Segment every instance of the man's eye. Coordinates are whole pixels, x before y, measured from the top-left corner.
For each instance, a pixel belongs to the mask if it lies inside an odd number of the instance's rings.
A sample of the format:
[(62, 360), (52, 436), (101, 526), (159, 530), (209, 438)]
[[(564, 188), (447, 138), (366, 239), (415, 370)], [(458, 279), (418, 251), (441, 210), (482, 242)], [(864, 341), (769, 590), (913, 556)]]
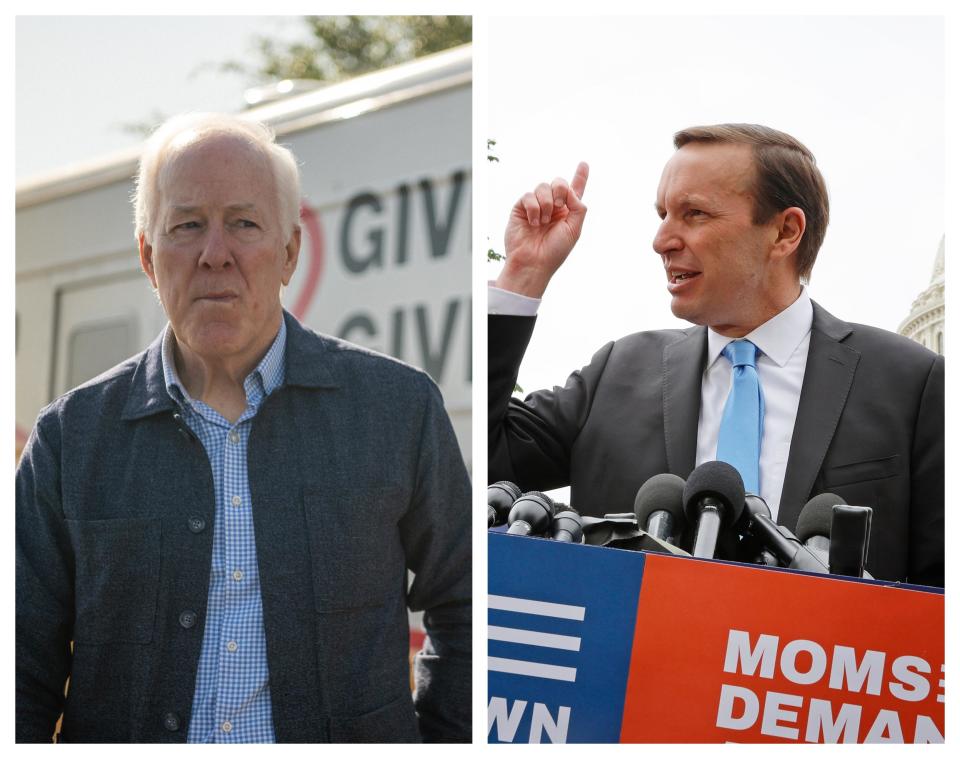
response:
[(242, 219), (237, 222), (237, 225), (243, 228), (258, 228), (258, 226), (255, 222), (246, 219)]
[(174, 226), (174, 231), (181, 230), (191, 230), (200, 228), (200, 223), (196, 221), (188, 221), (186, 222), (182, 222)]

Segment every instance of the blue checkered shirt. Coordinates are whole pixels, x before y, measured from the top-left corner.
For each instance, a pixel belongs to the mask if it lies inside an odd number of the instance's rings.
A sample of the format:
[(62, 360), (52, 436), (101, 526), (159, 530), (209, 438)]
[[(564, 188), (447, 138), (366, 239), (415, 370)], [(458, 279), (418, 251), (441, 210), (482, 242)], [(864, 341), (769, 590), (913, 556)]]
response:
[(286, 335), (285, 322), (281, 321), (280, 331), (262, 360), (243, 382), (248, 406), (234, 425), (204, 402), (191, 398), (177, 376), (173, 353), (173, 334), (169, 325), (163, 338), (162, 361), (167, 391), (181, 409), (184, 420), (203, 444), (211, 464), (216, 500), (212, 557), (207, 610), (187, 742), (198, 743), (242, 743), (275, 742), (262, 605), (247, 462), (247, 453), (252, 421), (265, 397), (283, 384)]

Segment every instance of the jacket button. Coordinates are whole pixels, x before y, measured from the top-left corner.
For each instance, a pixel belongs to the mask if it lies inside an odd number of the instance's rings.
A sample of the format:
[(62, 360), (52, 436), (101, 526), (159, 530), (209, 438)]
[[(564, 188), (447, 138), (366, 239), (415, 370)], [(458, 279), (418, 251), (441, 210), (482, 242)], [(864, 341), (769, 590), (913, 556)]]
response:
[(199, 533), (203, 531), (206, 527), (206, 523), (204, 519), (200, 517), (191, 517), (188, 521), (188, 526), (191, 532), (195, 533)]
[(171, 712), (164, 714), (163, 723), (165, 729), (171, 732), (175, 732), (179, 730), (180, 724), (180, 720), (178, 714)]
[(197, 623), (197, 614), (192, 611), (188, 610), (182, 612), (179, 617), (179, 622), (182, 627), (186, 629), (192, 628)]

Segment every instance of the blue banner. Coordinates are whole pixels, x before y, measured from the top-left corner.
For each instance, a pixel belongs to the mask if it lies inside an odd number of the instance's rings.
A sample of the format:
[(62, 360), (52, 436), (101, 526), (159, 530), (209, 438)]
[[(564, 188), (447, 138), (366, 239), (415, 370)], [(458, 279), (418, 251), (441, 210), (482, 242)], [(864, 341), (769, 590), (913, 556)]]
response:
[(489, 612), (488, 619), (488, 742), (496, 743), (618, 742), (645, 557), (641, 553), (586, 546), (573, 546), (548, 540), (490, 533), (488, 539)]

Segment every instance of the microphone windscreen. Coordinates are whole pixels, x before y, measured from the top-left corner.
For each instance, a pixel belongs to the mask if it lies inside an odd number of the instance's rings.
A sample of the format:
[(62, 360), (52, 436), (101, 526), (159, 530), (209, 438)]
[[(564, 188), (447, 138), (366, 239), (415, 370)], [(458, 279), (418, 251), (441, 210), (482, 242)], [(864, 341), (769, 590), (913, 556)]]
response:
[(488, 524), (492, 526), (505, 523), (513, 503), (520, 497), (521, 491), (514, 483), (507, 481), (501, 481), (488, 486), (487, 490), (488, 504)]
[(500, 481), (488, 486), (488, 501), (496, 493), (501, 493), (506, 497), (511, 497), (514, 501), (523, 493), (517, 485), (509, 481)]
[(522, 494), (518, 486), (511, 482), (507, 481), (500, 481), (488, 486), (488, 505), (494, 506), (499, 510), (505, 503), (507, 508)]
[(531, 491), (521, 495), (513, 504), (508, 515), (508, 522), (511, 526), (510, 532), (514, 532), (514, 524), (520, 520), (530, 526), (530, 534), (540, 534), (548, 529), (556, 511), (556, 505), (549, 496), (537, 491)]
[(692, 522), (696, 522), (700, 516), (699, 501), (705, 497), (716, 498), (725, 504), (723, 522), (726, 526), (735, 523), (739, 518), (744, 506), (745, 491), (742, 479), (738, 471), (728, 463), (720, 461), (707, 461), (692, 471), (686, 482), (683, 493), (684, 508), (688, 519)]
[[(555, 539), (569, 540), (569, 542), (580, 543), (583, 535), (583, 521), (581, 516), (577, 510), (570, 506), (565, 504), (557, 503), (555, 507), (556, 511), (553, 521), (552, 531)], [(565, 532), (565, 536), (561, 534)]]
[(519, 497), (525, 499), (532, 497), (542, 502), (549, 510), (552, 515), (557, 511), (557, 504), (547, 495), (539, 491), (527, 491)]
[(796, 536), (802, 542), (806, 542), (810, 537), (819, 536), (830, 538), (833, 513), (833, 506), (839, 504), (846, 504), (845, 499), (830, 493), (824, 493), (814, 497), (804, 505), (799, 515), (796, 530)]
[(650, 515), (656, 511), (668, 511), (677, 523), (683, 522), (684, 514), (684, 502), (683, 495), (685, 482), (681, 477), (668, 473), (662, 473), (649, 478), (639, 489), (635, 498), (634, 509), (639, 526), (644, 529)]

